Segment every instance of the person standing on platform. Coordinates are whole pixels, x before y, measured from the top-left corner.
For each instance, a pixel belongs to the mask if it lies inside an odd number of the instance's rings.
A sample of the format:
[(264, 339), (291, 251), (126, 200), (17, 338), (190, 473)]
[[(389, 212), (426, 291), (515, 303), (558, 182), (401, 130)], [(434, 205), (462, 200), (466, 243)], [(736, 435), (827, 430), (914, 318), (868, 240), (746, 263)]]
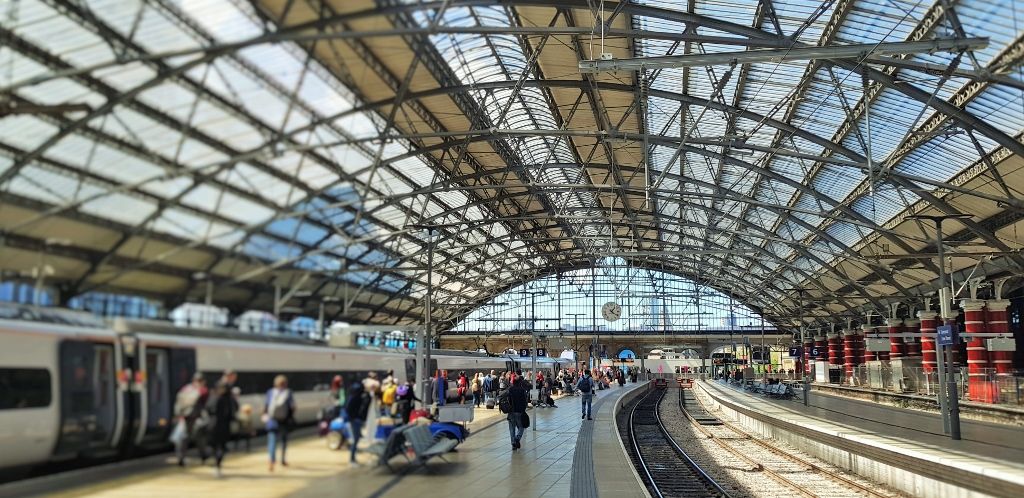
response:
[(215, 474), (218, 478), (222, 476), (222, 461), (227, 450), (227, 446), (232, 434), (232, 423), (235, 419), (238, 408), (237, 402), (229, 389), (229, 384), (225, 379), (216, 384), (216, 401), (212, 408), (213, 422), (210, 434), (210, 441), (214, 452), (215, 462)]
[(589, 370), (584, 370), (583, 375), (577, 383), (576, 387), (581, 394), (581, 402), (582, 414), (581, 419), (592, 420), (592, 407), (594, 388), (594, 383), (591, 378), (591, 374)]
[(283, 375), (277, 375), (274, 380), (274, 386), (267, 391), (263, 414), (263, 419), (267, 433), (267, 437), (269, 460), (269, 472), (274, 470), (276, 459), (276, 450), (279, 445), (281, 449), (281, 466), (287, 466), (286, 455), (288, 434), (288, 430), (294, 419), (295, 403), (292, 391), (288, 388), (287, 378)]
[(396, 394), (396, 400), (397, 412), (401, 417), (403, 424), (408, 424), (411, 417), (411, 413), (414, 407), (414, 402), (418, 402), (421, 400), (416, 396), (411, 382), (408, 381), (404, 384), (397, 387)]
[(369, 372), (367, 376), (362, 383), (364, 390), (369, 397), (370, 403), (367, 411), (368, 415), (364, 419), (367, 432), (366, 435), (372, 439), (376, 436), (377, 427), (380, 414), (381, 392), (381, 385), (376, 372)]
[(362, 383), (354, 383), (348, 394), (348, 402), (345, 408), (347, 415), (351, 437), (350, 444), (350, 464), (354, 467), (360, 466), (356, 460), (356, 455), (363, 425), (367, 419), (368, 413), (372, 407), (372, 395), (366, 391)]
[(466, 374), (464, 371), (460, 371), (456, 383), (457, 394), (459, 401), (459, 405), (465, 404), (469, 389), (469, 382)]
[(520, 449), (521, 445), (520, 441), (525, 430), (525, 425), (524, 421), (528, 404), (527, 393), (525, 387), (525, 381), (521, 378), (512, 383), (507, 393), (502, 395), (508, 397), (508, 410), (507, 419), (509, 427), (511, 444), (513, 451)]
[(482, 402), (482, 373), (478, 372), (475, 373), (470, 385), (472, 393), (474, 407), (479, 408)]
[(492, 393), (494, 389), (494, 372), (493, 370), (488, 374), (483, 376), (481, 383), (481, 390), (485, 399), (485, 405), (489, 408), (493, 407), (493, 405), (487, 405), (487, 401), (491, 399)]

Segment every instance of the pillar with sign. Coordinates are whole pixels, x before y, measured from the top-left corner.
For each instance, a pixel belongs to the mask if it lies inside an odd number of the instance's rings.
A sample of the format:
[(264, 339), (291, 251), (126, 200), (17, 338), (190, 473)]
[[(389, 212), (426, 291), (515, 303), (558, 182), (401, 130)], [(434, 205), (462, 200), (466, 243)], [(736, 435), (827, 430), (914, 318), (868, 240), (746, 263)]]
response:
[[(863, 354), (861, 364), (865, 364), (869, 361), (873, 361), (876, 360), (876, 353), (871, 351), (865, 346), (862, 350)], [(867, 338), (874, 333), (874, 328), (870, 325), (865, 324), (861, 326), (863, 337), (866, 343)]]

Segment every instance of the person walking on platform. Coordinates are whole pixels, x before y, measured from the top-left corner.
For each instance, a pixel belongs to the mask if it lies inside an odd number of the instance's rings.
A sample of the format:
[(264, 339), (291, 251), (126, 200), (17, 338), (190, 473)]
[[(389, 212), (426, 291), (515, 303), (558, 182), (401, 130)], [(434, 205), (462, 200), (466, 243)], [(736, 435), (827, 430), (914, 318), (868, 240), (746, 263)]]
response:
[[(527, 393), (525, 387), (525, 382), (521, 377), (511, 384), (511, 388), (501, 396), (507, 397), (507, 401), (504, 407), (507, 412), (507, 419), (509, 427), (511, 444), (513, 451), (517, 450), (522, 447), (520, 441), (525, 431), (525, 420), (528, 403)], [(499, 405), (503, 400), (499, 398)]]
[(350, 444), (350, 465), (356, 467), (360, 466), (356, 460), (356, 455), (363, 425), (367, 419), (368, 413), (371, 408), (372, 400), (371, 394), (365, 390), (363, 384), (355, 382), (352, 386), (348, 395), (348, 402), (345, 408), (347, 415), (351, 437)]
[(584, 370), (583, 375), (577, 383), (576, 387), (581, 395), (581, 402), (582, 414), (581, 419), (592, 420), (592, 405), (594, 389), (594, 383), (591, 378), (591, 374), (589, 370)]
[(277, 375), (274, 380), (274, 387), (268, 390), (266, 395), (263, 414), (263, 419), (267, 433), (267, 439), (269, 458), (269, 471), (274, 471), (276, 459), (276, 450), (279, 444), (281, 450), (281, 466), (287, 466), (286, 455), (288, 434), (288, 430), (294, 419), (295, 401), (292, 392), (287, 386), (287, 378), (283, 375)]
[(209, 395), (205, 379), (202, 374), (197, 372), (193, 376), (192, 382), (184, 386), (177, 392), (174, 407), (174, 413), (177, 418), (176, 424), (171, 435), (171, 440), (175, 447), (179, 467), (185, 467), (185, 454), (190, 438), (194, 440), (203, 461), (207, 459), (205, 443), (203, 437), (198, 437), (204, 430), (200, 425), (204, 424), (206, 420), (204, 411)]
[(216, 387), (216, 401), (212, 408), (213, 422), (210, 432), (210, 441), (214, 452), (215, 462), (215, 474), (218, 478), (222, 476), (222, 461), (227, 450), (227, 446), (232, 434), (232, 423), (235, 419), (238, 408), (237, 402), (229, 389), (230, 384), (225, 380), (221, 380)]

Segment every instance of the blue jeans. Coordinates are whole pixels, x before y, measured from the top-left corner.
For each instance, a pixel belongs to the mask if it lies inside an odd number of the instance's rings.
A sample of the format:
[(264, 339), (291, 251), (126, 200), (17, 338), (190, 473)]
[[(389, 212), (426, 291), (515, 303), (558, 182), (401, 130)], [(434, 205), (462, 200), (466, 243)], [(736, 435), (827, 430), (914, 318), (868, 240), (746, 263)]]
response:
[(591, 417), (593, 397), (592, 393), (588, 394), (582, 394), (581, 399), (582, 416)]
[(350, 462), (356, 462), (356, 454), (359, 440), (361, 436), (361, 432), (364, 421), (357, 419), (353, 419), (349, 421), (349, 425), (351, 437), (350, 446)]
[(267, 439), (269, 458), (271, 463), (275, 463), (275, 455), (278, 442), (280, 442), (281, 454), (281, 459), (282, 463), (286, 462), (285, 453), (286, 455), (287, 441), (287, 430), (282, 427), (278, 428), (267, 432)]
[(508, 420), (511, 442), (513, 444), (517, 443), (521, 438), (525, 430), (523, 426), (522, 415), (521, 413), (510, 413), (508, 416)]

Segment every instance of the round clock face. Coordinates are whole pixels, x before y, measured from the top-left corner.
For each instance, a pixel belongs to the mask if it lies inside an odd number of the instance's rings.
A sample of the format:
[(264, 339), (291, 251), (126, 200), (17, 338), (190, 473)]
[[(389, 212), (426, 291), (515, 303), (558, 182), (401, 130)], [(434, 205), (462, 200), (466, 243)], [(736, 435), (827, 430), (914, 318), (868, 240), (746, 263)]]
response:
[(621, 315), (621, 308), (619, 304), (613, 301), (605, 303), (602, 307), (602, 315), (606, 321), (613, 322), (619, 319)]

